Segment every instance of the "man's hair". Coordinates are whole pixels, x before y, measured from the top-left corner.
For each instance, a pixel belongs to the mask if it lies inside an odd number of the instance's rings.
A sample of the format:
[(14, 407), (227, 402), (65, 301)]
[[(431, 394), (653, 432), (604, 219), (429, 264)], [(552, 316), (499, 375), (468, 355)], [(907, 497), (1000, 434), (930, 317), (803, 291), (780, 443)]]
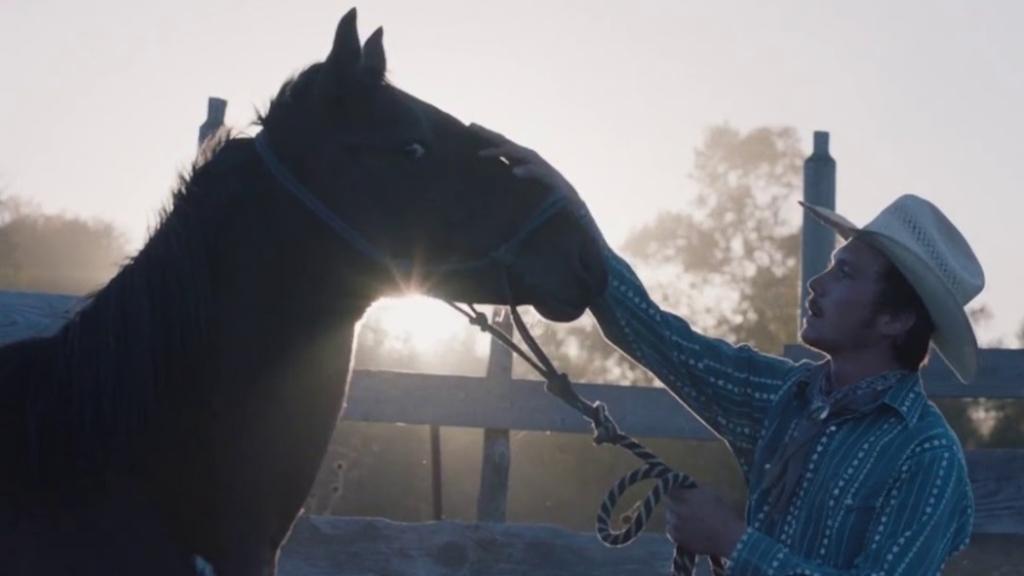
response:
[(934, 332), (934, 324), (928, 311), (917, 292), (898, 268), (886, 258), (882, 269), (879, 273), (879, 290), (876, 296), (874, 309), (876, 314), (883, 313), (897, 314), (902, 313), (912, 313), (916, 320), (901, 337), (897, 338), (894, 347), (894, 354), (899, 365), (906, 370), (918, 371), (927, 359), (931, 337)]

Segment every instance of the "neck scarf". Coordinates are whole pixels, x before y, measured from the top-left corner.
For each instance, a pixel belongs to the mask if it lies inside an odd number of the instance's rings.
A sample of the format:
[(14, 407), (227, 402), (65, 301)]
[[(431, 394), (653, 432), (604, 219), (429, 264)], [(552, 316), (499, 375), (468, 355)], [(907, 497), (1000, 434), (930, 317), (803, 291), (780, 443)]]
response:
[(775, 520), (780, 519), (790, 505), (805, 467), (811, 449), (826, 428), (840, 420), (857, 417), (872, 412), (884, 399), (889, 390), (909, 372), (902, 370), (889, 371), (837, 390), (831, 390), (830, 363), (825, 363), (809, 374), (805, 389), (808, 399), (808, 405), (786, 442), (785, 448), (773, 460), (770, 474), (765, 480), (771, 517)]

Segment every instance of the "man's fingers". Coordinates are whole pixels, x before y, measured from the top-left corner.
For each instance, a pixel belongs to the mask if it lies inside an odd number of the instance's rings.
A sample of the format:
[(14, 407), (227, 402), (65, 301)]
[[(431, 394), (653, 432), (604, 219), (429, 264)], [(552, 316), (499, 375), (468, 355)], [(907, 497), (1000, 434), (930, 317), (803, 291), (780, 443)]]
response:
[(468, 127), (470, 130), (498, 145), (510, 142), (508, 138), (501, 134), (475, 123), (471, 123)]
[(511, 143), (482, 150), (477, 154), (482, 157), (503, 157), (510, 161), (524, 162), (536, 160), (537, 156), (533, 150)]
[(541, 179), (550, 176), (550, 172), (534, 164), (524, 164), (514, 167), (512, 170), (513, 174), (521, 178), (536, 178)]
[(504, 145), (506, 146), (497, 146), (490, 148), (486, 148), (478, 152), (478, 155), (482, 157), (497, 157), (504, 156), (509, 153), (514, 149), (510, 146)]
[(666, 498), (673, 502), (680, 503), (685, 502), (689, 493), (689, 489), (682, 488), (678, 488), (678, 487), (671, 490), (666, 493)]

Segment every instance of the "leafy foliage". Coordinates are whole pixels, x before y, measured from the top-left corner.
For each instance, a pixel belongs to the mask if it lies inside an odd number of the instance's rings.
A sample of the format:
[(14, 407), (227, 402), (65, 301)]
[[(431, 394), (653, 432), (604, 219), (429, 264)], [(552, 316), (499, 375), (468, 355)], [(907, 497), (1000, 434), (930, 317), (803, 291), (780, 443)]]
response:
[[(760, 128), (744, 133), (726, 125), (709, 128), (700, 147), (695, 151), (692, 178), (698, 190), (691, 211), (661, 213), (628, 237), (621, 250), (644, 281), (653, 299), (665, 310), (676, 312), (703, 333), (738, 343), (745, 342), (766, 352), (781, 353), (784, 345), (797, 340), (799, 285), (799, 208), (796, 202), (801, 186), (803, 154), (794, 128)], [(565, 326), (544, 326), (540, 337), (574, 379), (639, 384), (652, 383), (651, 376), (608, 346), (593, 322), (579, 322)]]
[(98, 289), (115, 275), (127, 256), (126, 243), (123, 236), (111, 223), (99, 220), (88, 221), (77, 217), (46, 214), (27, 206), (25, 202), (13, 197), (0, 197), (0, 289), (11, 290), (82, 294)]

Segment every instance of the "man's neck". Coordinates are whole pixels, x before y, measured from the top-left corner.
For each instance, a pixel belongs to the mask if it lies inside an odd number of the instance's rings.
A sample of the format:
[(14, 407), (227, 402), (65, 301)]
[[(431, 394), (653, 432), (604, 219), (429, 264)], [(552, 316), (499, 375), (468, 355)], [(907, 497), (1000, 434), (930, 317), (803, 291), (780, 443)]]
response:
[(863, 380), (902, 368), (888, 350), (870, 349), (853, 350), (830, 356), (830, 369), (831, 391), (835, 391), (857, 383)]

